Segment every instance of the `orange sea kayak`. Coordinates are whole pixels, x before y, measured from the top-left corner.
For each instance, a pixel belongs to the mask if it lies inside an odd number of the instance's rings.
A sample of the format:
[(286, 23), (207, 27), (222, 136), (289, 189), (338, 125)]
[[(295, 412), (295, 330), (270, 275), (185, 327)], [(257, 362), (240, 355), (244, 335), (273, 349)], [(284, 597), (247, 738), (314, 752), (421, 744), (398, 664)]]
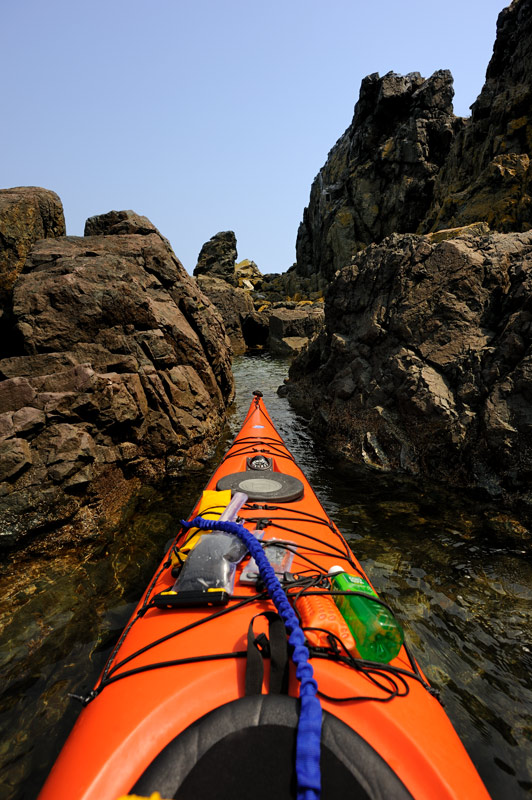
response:
[[(389, 663), (361, 658), (359, 642), (337, 607), (350, 592), (335, 592), (329, 569), (339, 566), (350, 575), (367, 577), (278, 434), (257, 391), (241, 430), (209, 482), (192, 515), (213, 522), (210, 531), (184, 527), (172, 544), (110, 658), (42, 790), (40, 800), (116, 800), (130, 795), (191, 800), (203, 798), (265, 800), (298, 797), (440, 800), (489, 798), (486, 790), (439, 701), (405, 645)], [(310, 739), (303, 741), (304, 708), (320, 700), (319, 729), (312, 721)], [(221, 518), (240, 529), (239, 536), (215, 529)], [(287, 633), (300, 624), (306, 637), (302, 647), (293, 631), (287, 648)], [(260, 550), (252, 561), (243, 541), (251, 534), (251, 546)], [(318, 768), (305, 787), (307, 761)], [(287, 600), (280, 601), (271, 588), (274, 579)], [(263, 553), (269, 565), (268, 579), (262, 565)]]

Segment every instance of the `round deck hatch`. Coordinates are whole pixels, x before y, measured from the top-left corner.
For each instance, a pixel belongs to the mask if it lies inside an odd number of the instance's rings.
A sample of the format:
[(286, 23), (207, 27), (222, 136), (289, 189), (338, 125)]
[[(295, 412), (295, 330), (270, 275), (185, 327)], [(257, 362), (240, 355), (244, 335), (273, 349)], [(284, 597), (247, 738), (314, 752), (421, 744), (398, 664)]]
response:
[(304, 493), (303, 483), (297, 478), (283, 473), (271, 472), (264, 474), (248, 471), (229, 474), (217, 482), (218, 491), (230, 489), (234, 493), (238, 491), (243, 492), (248, 496), (249, 500), (274, 500), (278, 502), (288, 502), (299, 499)]

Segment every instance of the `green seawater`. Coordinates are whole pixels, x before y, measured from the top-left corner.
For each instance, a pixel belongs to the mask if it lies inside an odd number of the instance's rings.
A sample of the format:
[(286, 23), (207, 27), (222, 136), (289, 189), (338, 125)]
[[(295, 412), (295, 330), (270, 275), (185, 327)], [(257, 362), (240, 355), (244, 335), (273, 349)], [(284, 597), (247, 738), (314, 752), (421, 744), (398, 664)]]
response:
[(263, 391), (270, 415), (329, 513), (345, 535), (378, 590), (396, 612), (412, 650), (431, 682), (439, 689), (447, 711), (494, 800), (532, 798), (532, 532), (527, 522), (482, 498), (352, 466), (325, 452), (309, 435), (307, 425), (275, 391), (287, 374), (288, 364), (265, 353), (238, 357), (233, 361), (238, 395), (224, 437), (208, 468), (193, 477), (142, 490), (124, 512), (121, 524), (95, 540), (52, 555), (5, 556), (0, 570), (0, 800), (34, 800), (82, 706), (68, 694), (83, 694), (90, 689), (162, 556), (164, 545), (175, 533), (178, 519), (188, 514), (212, 470), (242, 422), (254, 388)]

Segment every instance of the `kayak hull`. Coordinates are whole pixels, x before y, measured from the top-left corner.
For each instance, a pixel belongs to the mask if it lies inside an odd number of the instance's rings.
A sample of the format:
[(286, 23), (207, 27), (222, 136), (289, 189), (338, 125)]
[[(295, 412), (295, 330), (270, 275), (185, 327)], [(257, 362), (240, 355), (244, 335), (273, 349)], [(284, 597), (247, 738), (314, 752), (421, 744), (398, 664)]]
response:
[[(165, 747), (209, 713), (245, 697), (247, 635), (251, 618), (273, 608), (270, 599), (256, 599), (256, 587), (239, 584), (237, 571), (234, 594), (238, 598), (221, 607), (150, 608), (138, 616), (155, 595), (172, 589), (174, 581), (166, 556), (141, 601), (104, 674), (104, 689), (100, 679), (94, 696), (84, 708), (41, 793), (40, 800), (112, 800), (128, 794)], [(391, 696), (385, 665), (377, 671), (380, 683), (375, 685), (374, 674), (320, 653), (311, 658), (323, 710), (355, 731), (387, 764), (413, 798), (483, 800), (489, 796), (448, 717), (418, 667), (404, 647), (390, 665), (398, 696)], [(249, 460), (259, 456), (270, 460), (271, 467), (263, 473), (270, 481), (263, 486), (283, 483), (282, 474), (302, 482), (303, 496), (293, 500), (249, 501), (239, 513), (249, 529), (264, 525), (263, 540), (274, 538), (292, 541), (296, 549), (290, 570), (295, 575), (317, 569), (325, 574), (332, 565), (348, 561), (365, 574), (334, 524), (329, 520), (310, 485), (280, 438), (259, 396), (255, 397), (239, 434), (205, 489), (214, 492), (225, 478), (243, 473), (251, 492), (261, 486), (261, 476), (250, 470)], [(291, 665), (288, 695), (298, 697), (299, 684)], [(269, 658), (265, 658), (264, 693), (268, 691)], [(267, 625), (257, 618), (256, 631), (267, 631)], [(177, 538), (177, 548), (188, 535), (182, 531)]]

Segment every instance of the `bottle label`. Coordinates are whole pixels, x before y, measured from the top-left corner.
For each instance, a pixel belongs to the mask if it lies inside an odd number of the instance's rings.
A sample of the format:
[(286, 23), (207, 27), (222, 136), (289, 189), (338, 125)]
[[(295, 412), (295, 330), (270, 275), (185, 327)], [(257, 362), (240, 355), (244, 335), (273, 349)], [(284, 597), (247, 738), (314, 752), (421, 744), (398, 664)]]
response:
[(349, 590), (361, 592), (369, 596), (378, 597), (377, 593), (372, 588), (367, 581), (360, 576), (356, 576), (349, 574), (344, 574), (342, 583), (346, 586), (344, 590)]

